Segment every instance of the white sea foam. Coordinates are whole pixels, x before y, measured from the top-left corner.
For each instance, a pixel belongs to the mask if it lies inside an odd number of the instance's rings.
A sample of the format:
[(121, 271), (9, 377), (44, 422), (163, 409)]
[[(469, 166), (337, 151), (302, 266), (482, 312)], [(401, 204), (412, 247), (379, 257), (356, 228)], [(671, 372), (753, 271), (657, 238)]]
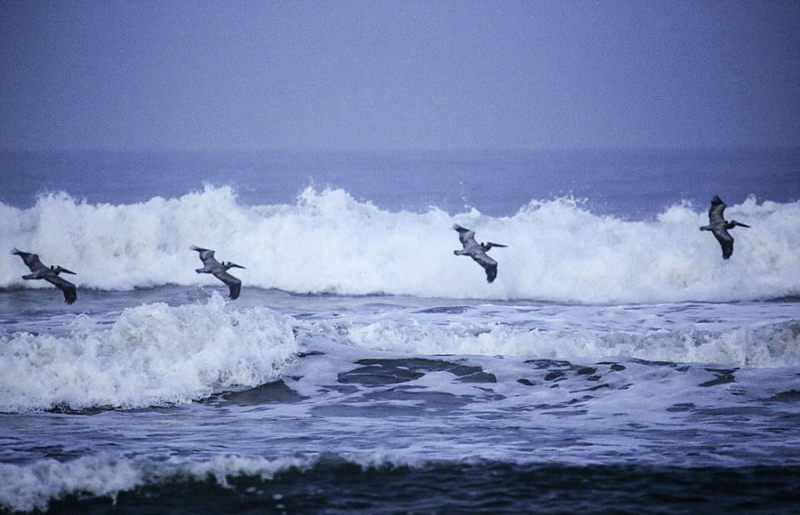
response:
[(717, 331), (709, 331), (690, 326), (674, 330), (659, 328), (640, 331), (544, 330), (498, 323), (481, 324), (464, 321), (453, 321), (445, 324), (424, 322), (414, 319), (357, 323), (335, 320), (314, 323), (315, 329), (332, 340), (360, 348), (408, 354), (494, 355), (549, 359), (596, 359), (618, 357), (677, 362), (693, 362), (752, 367), (783, 367), (800, 366), (800, 322), (795, 320)]
[[(154, 198), (145, 203), (128, 205), (89, 204), (62, 194), (43, 196), (29, 210), (0, 205), (0, 248), (18, 248), (39, 253), (46, 264), (59, 264), (76, 271), (78, 287), (110, 290), (171, 284), (188, 285), (215, 284), (213, 278), (193, 272), (201, 264), (189, 247), (193, 244), (216, 249), (218, 258), (237, 262), (248, 268), (238, 272), (245, 285), (304, 293), (372, 294), (379, 293), (448, 298), (528, 299), (589, 303), (626, 302), (724, 301), (773, 298), (800, 294), (800, 203), (758, 202), (753, 198), (729, 207), (725, 216), (747, 222), (752, 228), (735, 230), (736, 248), (732, 260), (722, 261), (719, 246), (711, 234), (697, 230), (707, 223), (706, 206), (675, 205), (651, 221), (630, 221), (591, 213), (572, 200), (533, 201), (513, 216), (493, 219), (474, 210), (453, 216), (433, 207), (426, 213), (390, 212), (354, 199), (344, 191), (306, 189), (292, 205), (250, 206), (239, 204), (231, 188), (209, 188), (174, 199)], [(498, 280), (487, 285), (482, 270), (467, 258), (452, 255), (459, 244), (452, 223), (476, 229), (478, 240), (505, 243), (510, 247), (491, 251), (499, 263)], [(0, 256), (0, 287), (20, 286), (25, 268), (15, 255)], [(28, 283), (29, 287), (48, 286)]]
[(113, 407), (130, 408), (188, 402), (207, 396), (216, 390), (239, 385), (256, 386), (276, 379), (297, 350), (291, 320), (266, 308), (238, 309), (215, 294), (207, 303), (172, 307), (160, 303), (125, 309), (112, 326), (98, 324), (82, 315), (73, 322), (68, 335), (16, 333), (0, 337), (0, 411), (13, 412), (64, 406), (74, 409), (94, 407)]

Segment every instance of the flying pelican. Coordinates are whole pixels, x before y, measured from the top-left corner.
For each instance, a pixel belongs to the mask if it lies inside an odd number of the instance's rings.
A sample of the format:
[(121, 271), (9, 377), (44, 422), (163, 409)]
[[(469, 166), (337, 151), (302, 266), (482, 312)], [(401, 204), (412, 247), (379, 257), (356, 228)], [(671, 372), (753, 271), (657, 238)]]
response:
[(729, 259), (733, 252), (734, 239), (727, 231), (737, 226), (751, 228), (747, 225), (734, 220), (728, 221), (724, 220), (723, 215), (726, 205), (717, 194), (711, 201), (711, 206), (709, 210), (709, 225), (700, 227), (700, 231), (711, 231), (721, 246), (722, 249), (723, 259)]
[(208, 273), (212, 274), (218, 279), (227, 285), (229, 289), (229, 299), (234, 300), (239, 296), (241, 288), (241, 281), (227, 272), (228, 268), (240, 268), (244, 269), (245, 267), (229, 262), (219, 263), (214, 256), (214, 250), (205, 249), (195, 246), (191, 246), (192, 250), (199, 252), (199, 256), (205, 267), (196, 270), (197, 273)]
[(463, 246), (463, 250), (454, 250), (454, 255), (466, 255), (470, 257), (484, 268), (488, 283), (492, 283), (495, 279), (497, 275), (497, 262), (485, 253), (494, 247), (508, 247), (504, 245), (490, 242), (478, 244), (474, 238), (475, 232), (455, 224), (452, 228), (459, 233), (459, 239)]
[(57, 287), (63, 292), (65, 303), (71, 305), (76, 301), (77, 297), (76, 288), (74, 284), (60, 277), (59, 274), (64, 273), (76, 275), (75, 273), (59, 266), (46, 267), (40, 260), (38, 255), (32, 253), (24, 252), (14, 248), (12, 254), (20, 256), (24, 263), (32, 273), (21, 277), (26, 280), (34, 280), (43, 279)]

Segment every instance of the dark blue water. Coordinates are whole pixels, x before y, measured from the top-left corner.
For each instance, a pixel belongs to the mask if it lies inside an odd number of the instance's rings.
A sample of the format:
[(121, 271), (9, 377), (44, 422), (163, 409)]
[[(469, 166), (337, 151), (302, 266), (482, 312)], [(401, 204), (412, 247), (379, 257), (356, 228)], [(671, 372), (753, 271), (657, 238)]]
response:
[(800, 467), (758, 467), (734, 469), (619, 466), (516, 466), (500, 463), (473, 465), (432, 464), (418, 468), (387, 466), (367, 469), (331, 457), (309, 470), (286, 470), (267, 482), (252, 476), (233, 479), (224, 489), (212, 480), (183, 480), (178, 477), (159, 485), (121, 494), (113, 506), (106, 500), (83, 500), (75, 496), (53, 504), (53, 512), (86, 514), (114, 512), (124, 514), (153, 513), (210, 513), (343, 514), (356, 513), (383, 514), (563, 514), (641, 514), (645, 513), (696, 514), (720, 511), (739, 514), (764, 513), (793, 513), (800, 501), (796, 477), (800, 472)]

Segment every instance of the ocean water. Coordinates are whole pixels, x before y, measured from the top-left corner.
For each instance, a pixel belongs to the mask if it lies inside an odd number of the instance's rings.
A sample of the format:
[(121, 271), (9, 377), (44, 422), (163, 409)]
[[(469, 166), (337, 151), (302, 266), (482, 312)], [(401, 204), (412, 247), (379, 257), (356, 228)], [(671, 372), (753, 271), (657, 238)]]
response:
[[(488, 513), (798, 513), (800, 490), (800, 150), (724, 149), (711, 151), (612, 151), (531, 153), (307, 154), (274, 153), (182, 154), (90, 153), (0, 154), (0, 320), (0, 512), (107, 513)], [(39, 253), (43, 262), (74, 270), (79, 300), (69, 307), (52, 285), (20, 279), (27, 271), (11, 248)], [(714, 193), (730, 204), (725, 214), (752, 227), (735, 229), (735, 255), (726, 262), (713, 235), (699, 231)], [(480, 266), (452, 252), (460, 247), (453, 223), (475, 229), (478, 240), (507, 244), (490, 252), (499, 264), (497, 281), (489, 285)], [(220, 281), (194, 272), (201, 264), (191, 245), (216, 249), (218, 259), (241, 264), (242, 295), (230, 302)]]

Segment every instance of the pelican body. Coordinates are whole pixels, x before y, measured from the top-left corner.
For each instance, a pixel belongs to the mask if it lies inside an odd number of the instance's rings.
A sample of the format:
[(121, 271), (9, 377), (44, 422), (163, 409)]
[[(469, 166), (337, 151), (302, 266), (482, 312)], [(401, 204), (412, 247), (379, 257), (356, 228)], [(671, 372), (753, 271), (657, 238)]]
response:
[(750, 228), (750, 226), (734, 220), (726, 221), (723, 216), (724, 211), (727, 206), (717, 194), (711, 201), (711, 205), (709, 211), (709, 225), (700, 227), (700, 231), (711, 231), (721, 246), (722, 250), (723, 259), (729, 259), (733, 252), (734, 238), (727, 232), (737, 226)]
[(69, 305), (73, 304), (77, 298), (76, 286), (58, 275), (62, 273), (76, 275), (75, 273), (60, 266), (52, 266), (48, 267), (42, 263), (38, 255), (33, 253), (24, 252), (14, 248), (12, 254), (20, 256), (24, 263), (29, 269), (32, 272), (21, 277), (26, 280), (38, 280), (43, 279), (60, 289), (63, 293), (65, 303)]
[(229, 297), (232, 301), (239, 297), (241, 286), (241, 281), (227, 272), (231, 268), (239, 268), (244, 269), (245, 267), (229, 262), (220, 262), (215, 259), (214, 254), (215, 251), (194, 246), (192, 246), (192, 250), (197, 251), (201, 260), (204, 265), (202, 268), (196, 269), (196, 273), (210, 273), (229, 287)]
[(475, 232), (456, 224), (452, 228), (459, 233), (459, 239), (464, 249), (454, 251), (454, 255), (464, 255), (470, 257), (481, 266), (483, 267), (486, 273), (487, 282), (492, 283), (495, 279), (497, 275), (497, 262), (486, 254), (492, 247), (508, 247), (505, 245), (489, 242), (485, 243), (478, 243), (475, 239)]

